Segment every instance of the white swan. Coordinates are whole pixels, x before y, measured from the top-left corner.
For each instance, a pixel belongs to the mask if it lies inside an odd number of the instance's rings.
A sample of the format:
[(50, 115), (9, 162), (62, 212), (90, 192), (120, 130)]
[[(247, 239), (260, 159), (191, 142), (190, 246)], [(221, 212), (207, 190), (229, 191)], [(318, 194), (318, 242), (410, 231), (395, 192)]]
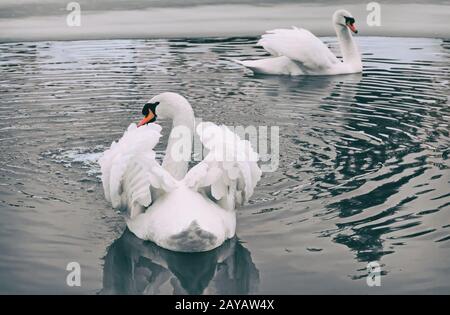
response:
[[(235, 206), (241, 204), (249, 198), (261, 176), (261, 171), (257, 164), (258, 157), (247, 140), (242, 140), (225, 126), (218, 126), (212, 123), (200, 123), (196, 129), (201, 141), (208, 152), (203, 160), (187, 172), (191, 154), (195, 121), (193, 111), (186, 98), (174, 93), (162, 93), (151, 99), (144, 107), (142, 111), (145, 116), (138, 125), (131, 124), (120, 140), (112, 143), (110, 149), (106, 150), (99, 161), (101, 167), (103, 187), (106, 199), (111, 202), (114, 208), (128, 210), (127, 227), (139, 238), (152, 241), (164, 248), (176, 251), (189, 252), (199, 252), (213, 249), (235, 235), (236, 219)], [(172, 118), (173, 124), (162, 166), (158, 163), (154, 149), (160, 138), (161, 127), (156, 124), (148, 124), (157, 118)]]
[(274, 57), (257, 60), (235, 61), (256, 73), (278, 75), (331, 75), (357, 73), (362, 71), (361, 56), (350, 32), (358, 33), (355, 26), (355, 20), (349, 12), (345, 10), (337, 10), (333, 16), (333, 23), (340, 45), (343, 61), (340, 61), (329, 49), (323, 42), (307, 30), (294, 27), (291, 29), (277, 29), (266, 32), (261, 38), (257, 44), (270, 53)]

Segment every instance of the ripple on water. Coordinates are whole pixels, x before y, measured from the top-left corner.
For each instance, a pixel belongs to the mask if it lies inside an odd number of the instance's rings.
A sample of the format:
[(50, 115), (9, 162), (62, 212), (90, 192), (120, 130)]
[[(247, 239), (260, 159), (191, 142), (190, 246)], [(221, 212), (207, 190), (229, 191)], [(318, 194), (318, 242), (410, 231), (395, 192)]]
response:
[[(3, 151), (0, 160), (2, 222), (6, 226), (0, 244), (2, 250), (12, 252), (11, 241), (20, 233), (25, 245), (14, 253), (20, 257), (47, 242), (52, 243), (52, 249), (34, 254), (52, 271), (59, 256), (76, 257), (76, 247), (88, 248), (92, 257), (84, 263), (92, 268), (87, 277), (87, 289), (101, 286), (97, 267), (106, 247), (117, 235), (119, 220), (102, 197), (97, 160), (110, 143), (119, 138), (129, 123), (139, 119), (141, 106), (152, 96), (165, 90), (181, 93), (190, 100), (197, 117), (229, 125), (280, 126), (279, 167), (275, 172), (265, 173), (250, 203), (239, 211), (238, 233), (264, 270), (261, 274), (261, 292), (278, 293), (281, 287), (292, 292), (308, 292), (307, 283), (319, 283), (324, 288), (343, 286), (348, 292), (365, 290), (365, 264), (370, 261), (383, 261), (384, 275), (393, 275), (391, 291), (406, 285), (394, 276), (404, 269), (412, 284), (424, 281), (418, 275), (424, 267), (409, 258), (418, 256), (433, 257), (426, 261), (428, 279), (449, 279), (441, 271), (448, 265), (450, 196), (449, 130), (450, 112), (448, 100), (449, 64), (449, 40), (365, 37), (357, 37), (363, 56), (364, 73), (360, 74), (328, 77), (273, 77), (253, 75), (230, 60), (266, 56), (264, 50), (255, 46), (257, 38), (180, 39), (166, 40), (118, 40), (0, 44), (0, 141)], [(78, 224), (65, 228), (70, 235), (60, 240), (62, 214)], [(167, 138), (168, 122), (162, 121), (164, 135), (157, 149), (158, 160), (162, 158)], [(340, 55), (335, 38), (323, 38), (333, 51)], [(49, 271), (35, 286), (48, 282), (58, 288)], [(340, 277), (323, 280), (324, 273), (347, 275), (351, 285)], [(4, 260), (0, 270), (15, 270), (14, 262)], [(434, 284), (449, 293), (448, 281)], [(33, 233), (21, 233), (38, 222), (41, 229), (33, 229)], [(18, 292), (24, 282), (15, 278)], [(25, 259), (26, 266), (33, 268), (33, 261)]]
[(66, 168), (78, 167), (86, 170), (87, 175), (91, 176), (95, 176), (99, 178), (101, 174), (99, 165), (98, 160), (102, 155), (105, 148), (103, 145), (98, 145), (93, 148), (74, 148), (66, 150), (61, 149), (57, 149), (53, 151), (47, 151), (42, 153), (41, 155), (43, 158), (51, 160), (51, 161), (62, 165)]

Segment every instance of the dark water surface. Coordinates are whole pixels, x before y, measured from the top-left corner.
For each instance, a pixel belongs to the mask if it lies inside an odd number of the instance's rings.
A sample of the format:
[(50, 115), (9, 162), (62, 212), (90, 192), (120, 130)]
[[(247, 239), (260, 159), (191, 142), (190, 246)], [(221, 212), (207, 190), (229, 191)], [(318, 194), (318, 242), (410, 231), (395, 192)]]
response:
[[(369, 37), (359, 37), (358, 42), (363, 55), (364, 73), (346, 76), (297, 78), (254, 76), (229, 60), (265, 55), (253, 38), (194, 40), (126, 40), (8, 43), (0, 44), (0, 293), (288, 293), (450, 293), (450, 225), (449, 100), (450, 44), (449, 40)], [(123, 219), (104, 200), (96, 161), (103, 150), (119, 137), (130, 122), (139, 120), (142, 106), (146, 100), (163, 91), (177, 92), (187, 97), (198, 116), (220, 124), (280, 126), (280, 165), (276, 172), (265, 173), (249, 204), (238, 211), (238, 239), (233, 239), (214, 251), (201, 254), (176, 254), (141, 241), (124, 231)], [(75, 289), (66, 285), (66, 265), (72, 261), (80, 262), (82, 270), (82, 286)], [(370, 287), (366, 285), (367, 262), (379, 262), (382, 268), (381, 287)], [(325, 38), (337, 52), (335, 38)]]

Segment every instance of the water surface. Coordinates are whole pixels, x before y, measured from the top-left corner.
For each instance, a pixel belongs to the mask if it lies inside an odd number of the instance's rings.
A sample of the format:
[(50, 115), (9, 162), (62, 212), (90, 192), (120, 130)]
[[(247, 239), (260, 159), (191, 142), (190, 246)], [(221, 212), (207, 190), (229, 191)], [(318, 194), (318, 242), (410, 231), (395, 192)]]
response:
[[(0, 44), (0, 178), (0, 293), (165, 293), (450, 293), (450, 252), (449, 87), (450, 45), (449, 40), (371, 37), (357, 37), (365, 66), (363, 74), (328, 77), (279, 77), (255, 76), (229, 59), (262, 56), (266, 53), (255, 45), (257, 38), (232, 38), (149, 40), (120, 40), (10, 43)], [(280, 166), (274, 173), (265, 173), (249, 204), (238, 211), (237, 237), (213, 252), (194, 255), (172, 253), (136, 239), (125, 230), (123, 220), (104, 199), (96, 160), (112, 141), (118, 139), (130, 122), (137, 121), (143, 104), (154, 95), (166, 91), (179, 92), (191, 102), (197, 117), (230, 125), (280, 126)], [(66, 264), (72, 261), (80, 262), (82, 269), (82, 286), (74, 289), (66, 285)], [(366, 264), (372, 261), (380, 262), (383, 271), (381, 287), (368, 287), (366, 283)], [(335, 37), (323, 39), (339, 54)], [(158, 149), (161, 153), (165, 147), (164, 139)], [(168, 122), (161, 122), (167, 133)]]

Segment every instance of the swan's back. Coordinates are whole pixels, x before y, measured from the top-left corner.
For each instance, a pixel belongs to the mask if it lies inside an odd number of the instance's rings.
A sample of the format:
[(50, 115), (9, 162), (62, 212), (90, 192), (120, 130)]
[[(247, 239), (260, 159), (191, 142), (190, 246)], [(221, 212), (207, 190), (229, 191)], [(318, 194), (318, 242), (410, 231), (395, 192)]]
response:
[(265, 34), (262, 37), (258, 43), (260, 45), (271, 54), (276, 57), (285, 56), (294, 61), (301, 64), (301, 67), (308, 71), (317, 71), (331, 67), (339, 61), (323, 42), (306, 29), (299, 29), (295, 27), (291, 29), (277, 29), (269, 31)]

